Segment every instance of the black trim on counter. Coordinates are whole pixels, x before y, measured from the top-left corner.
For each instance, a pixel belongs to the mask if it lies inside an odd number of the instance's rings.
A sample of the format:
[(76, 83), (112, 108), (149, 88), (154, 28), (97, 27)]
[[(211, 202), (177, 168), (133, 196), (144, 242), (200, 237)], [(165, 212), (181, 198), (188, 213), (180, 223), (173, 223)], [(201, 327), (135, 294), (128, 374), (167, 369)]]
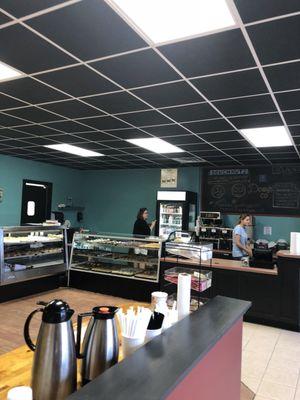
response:
[(82, 389), (67, 398), (71, 400), (122, 400), (126, 399), (135, 400), (157, 400), (164, 399), (185, 377), (195, 366), (244, 314), (250, 308), (250, 302), (217, 296), (200, 309), (184, 319), (139, 349), (132, 355), (108, 370)]

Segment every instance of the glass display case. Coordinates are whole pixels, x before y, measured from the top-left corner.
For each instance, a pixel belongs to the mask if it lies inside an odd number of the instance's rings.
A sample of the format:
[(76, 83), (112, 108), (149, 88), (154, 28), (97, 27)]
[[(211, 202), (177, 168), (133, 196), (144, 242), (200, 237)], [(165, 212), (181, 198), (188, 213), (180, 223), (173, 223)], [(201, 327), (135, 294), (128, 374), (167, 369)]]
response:
[(70, 270), (85, 271), (85, 272), (105, 275), (116, 276), (129, 279), (158, 282), (161, 252), (161, 239), (156, 237), (149, 237), (127, 236), (111, 234), (105, 234), (75, 233), (73, 240), (71, 255)]
[(64, 228), (55, 226), (42, 226), (31, 226), (9, 227), (0, 228), (0, 271), (1, 285), (9, 284), (51, 275), (54, 275), (66, 272), (68, 263), (68, 258), (66, 250), (66, 233)]

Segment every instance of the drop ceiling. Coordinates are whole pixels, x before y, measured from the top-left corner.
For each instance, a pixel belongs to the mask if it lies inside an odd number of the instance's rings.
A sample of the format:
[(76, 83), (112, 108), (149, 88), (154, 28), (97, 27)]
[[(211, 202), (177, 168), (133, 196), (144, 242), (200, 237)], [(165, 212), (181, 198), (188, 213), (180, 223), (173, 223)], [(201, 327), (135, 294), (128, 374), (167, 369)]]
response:
[[(0, 82), (0, 153), (79, 169), (94, 169), (172, 167), (188, 165), (231, 166), (300, 163), (300, 0), (227, 0), (237, 25), (216, 32), (160, 45), (154, 45), (116, 10), (111, 1), (97, 0), (66, 1), (54, 0), (0, 0), (0, 60), (23, 73), (21, 78)], [(242, 135), (240, 130), (258, 127), (268, 127), (284, 125), (292, 138), (293, 146), (254, 148)], [(126, 141), (130, 139), (157, 137), (183, 149), (184, 153), (158, 154), (148, 151)], [(65, 143), (102, 153), (106, 156), (85, 158), (59, 152), (43, 146)]]

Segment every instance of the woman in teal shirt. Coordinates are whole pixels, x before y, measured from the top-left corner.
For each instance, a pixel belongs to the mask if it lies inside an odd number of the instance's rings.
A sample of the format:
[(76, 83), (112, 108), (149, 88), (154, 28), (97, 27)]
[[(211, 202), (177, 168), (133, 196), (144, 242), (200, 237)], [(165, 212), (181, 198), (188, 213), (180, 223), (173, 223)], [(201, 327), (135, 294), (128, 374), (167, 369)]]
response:
[(242, 214), (239, 218), (239, 222), (235, 227), (233, 231), (233, 248), (232, 252), (233, 258), (238, 259), (240, 259), (246, 256), (252, 257), (252, 251), (248, 244), (248, 236), (246, 231), (246, 227), (250, 225), (251, 223), (250, 215), (246, 214)]

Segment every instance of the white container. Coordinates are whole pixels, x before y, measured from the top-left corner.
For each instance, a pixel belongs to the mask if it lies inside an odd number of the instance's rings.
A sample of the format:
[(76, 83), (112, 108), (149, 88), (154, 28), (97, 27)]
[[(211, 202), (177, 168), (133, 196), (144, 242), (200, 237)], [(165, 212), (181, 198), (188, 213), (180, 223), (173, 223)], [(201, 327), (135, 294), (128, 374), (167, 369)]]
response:
[(32, 390), (30, 387), (26, 386), (20, 386), (18, 387), (17, 387), (10, 389), (7, 395), (7, 400), (32, 400)]
[(171, 325), (168, 319), (169, 310), (167, 305), (168, 293), (164, 292), (156, 291), (158, 292), (152, 292), (151, 297), (151, 303), (153, 310), (162, 314), (165, 316), (163, 324), (163, 330), (168, 329)]
[(145, 342), (147, 342), (154, 338), (154, 337), (158, 336), (162, 333), (162, 329), (154, 329), (150, 330), (150, 329), (146, 331)]
[(144, 344), (145, 339), (144, 337), (134, 338), (123, 335), (122, 336), (122, 342), (123, 356), (124, 358), (130, 355), (134, 352)]
[(191, 275), (186, 273), (179, 273), (178, 277), (177, 296), (177, 304), (178, 316), (178, 320), (180, 320), (190, 314), (190, 310), (191, 288)]

